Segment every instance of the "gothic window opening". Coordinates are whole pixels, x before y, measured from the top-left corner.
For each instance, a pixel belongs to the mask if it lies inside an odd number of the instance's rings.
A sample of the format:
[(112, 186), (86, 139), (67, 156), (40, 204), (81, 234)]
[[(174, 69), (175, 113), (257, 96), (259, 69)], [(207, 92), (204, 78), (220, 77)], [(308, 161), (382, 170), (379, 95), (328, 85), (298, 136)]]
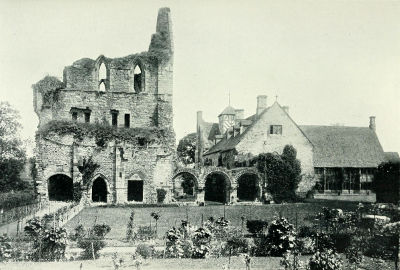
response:
[(107, 71), (106, 67), (104, 63), (102, 63), (99, 68), (98, 80), (99, 84), (99, 91), (106, 91), (106, 85), (105, 85), (107, 78)]
[(136, 93), (138, 93), (142, 92), (143, 88), (142, 77), (142, 71), (139, 65), (136, 65), (134, 69), (134, 89)]
[(105, 83), (103, 82), (101, 82), (99, 87), (99, 91), (104, 92), (106, 91)]
[(124, 126), (126, 127), (124, 128), (129, 128), (130, 126), (130, 114), (125, 114), (124, 120), (125, 120)]

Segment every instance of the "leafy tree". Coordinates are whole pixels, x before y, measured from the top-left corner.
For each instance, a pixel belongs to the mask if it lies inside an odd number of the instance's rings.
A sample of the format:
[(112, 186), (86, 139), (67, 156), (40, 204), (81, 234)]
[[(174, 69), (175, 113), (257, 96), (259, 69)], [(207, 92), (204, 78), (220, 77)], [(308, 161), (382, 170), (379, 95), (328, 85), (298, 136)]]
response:
[(290, 145), (286, 145), (281, 155), (274, 153), (263, 153), (258, 156), (252, 161), (256, 166), (258, 170), (264, 177), (264, 179), (267, 183), (267, 191), (273, 195), (275, 201), (292, 200), (296, 198), (295, 192), (301, 179), (301, 170), (300, 161), (296, 158), (297, 152), (294, 147)]
[(21, 125), (19, 122), (20, 117), (18, 111), (11, 107), (11, 105), (7, 102), (0, 102), (0, 192), (5, 192), (13, 190), (20, 190), (26, 188), (27, 184), (20, 179), (20, 174), (24, 169), (26, 159), (25, 150), (22, 145), (24, 145), (19, 137), (19, 132)]
[(180, 140), (178, 145), (177, 150), (178, 157), (181, 162), (186, 165), (193, 164), (195, 161), (196, 141), (196, 133), (192, 133), (187, 135)]
[(377, 202), (396, 203), (399, 201), (399, 191), (400, 169), (400, 162), (394, 162), (390, 161), (388, 162), (384, 162), (379, 165), (372, 183), (372, 189), (377, 195)]

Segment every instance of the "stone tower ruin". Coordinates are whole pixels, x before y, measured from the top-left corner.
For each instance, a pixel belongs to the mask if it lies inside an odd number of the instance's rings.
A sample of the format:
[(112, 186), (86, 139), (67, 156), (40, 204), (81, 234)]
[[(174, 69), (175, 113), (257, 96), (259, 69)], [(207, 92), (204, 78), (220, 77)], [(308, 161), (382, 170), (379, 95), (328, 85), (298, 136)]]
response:
[(170, 199), (171, 182), (175, 153), (175, 134), (173, 128), (172, 98), (173, 94), (173, 58), (174, 52), (171, 20), (169, 8), (161, 8), (158, 13), (156, 33), (152, 35), (148, 51), (119, 58), (111, 58), (101, 55), (95, 60), (83, 58), (64, 68), (62, 81), (55, 77), (48, 76), (33, 85), (34, 99), (34, 109), (39, 118), (39, 123), (36, 135), (36, 153), (38, 173), (37, 185), (39, 194), (43, 199), (60, 200), (83, 200), (97, 202), (118, 203), (131, 202), (156, 203), (158, 198), (157, 193), (166, 193), (165, 203)]

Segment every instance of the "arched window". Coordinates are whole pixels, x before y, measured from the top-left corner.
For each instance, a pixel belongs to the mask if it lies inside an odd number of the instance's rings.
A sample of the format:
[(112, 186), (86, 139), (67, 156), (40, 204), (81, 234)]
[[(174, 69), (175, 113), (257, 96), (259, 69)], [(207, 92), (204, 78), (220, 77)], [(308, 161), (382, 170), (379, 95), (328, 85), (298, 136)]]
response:
[(98, 78), (99, 88), (100, 91), (105, 91), (106, 89), (106, 85), (105, 85), (107, 78), (107, 71), (106, 67), (104, 63), (101, 63), (100, 67), (99, 68)]
[(136, 93), (139, 93), (143, 91), (143, 83), (142, 79), (143, 79), (142, 75), (142, 71), (139, 65), (136, 65), (134, 69), (134, 89)]
[(100, 81), (99, 90), (100, 91), (106, 91), (105, 83), (103, 80), (101, 83)]

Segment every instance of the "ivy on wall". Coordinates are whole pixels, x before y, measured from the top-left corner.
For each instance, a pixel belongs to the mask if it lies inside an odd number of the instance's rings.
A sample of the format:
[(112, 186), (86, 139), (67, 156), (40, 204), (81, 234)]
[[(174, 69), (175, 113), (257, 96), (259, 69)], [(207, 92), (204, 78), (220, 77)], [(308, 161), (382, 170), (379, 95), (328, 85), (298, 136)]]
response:
[(80, 123), (68, 121), (54, 120), (49, 122), (38, 130), (39, 135), (46, 137), (52, 134), (56, 134), (60, 136), (68, 135), (72, 135), (79, 140), (83, 140), (84, 137), (95, 138), (97, 146), (104, 147), (106, 143), (114, 139), (129, 142), (142, 146), (156, 142), (160, 142), (164, 138), (168, 136), (168, 130), (161, 128), (116, 128), (108, 125), (96, 123)]
[(50, 106), (55, 103), (58, 102), (59, 98), (60, 89), (64, 89), (64, 83), (57, 78), (53, 76), (47, 76), (35, 84), (32, 85), (33, 89), (38, 92), (42, 94), (43, 102), (43, 106)]

